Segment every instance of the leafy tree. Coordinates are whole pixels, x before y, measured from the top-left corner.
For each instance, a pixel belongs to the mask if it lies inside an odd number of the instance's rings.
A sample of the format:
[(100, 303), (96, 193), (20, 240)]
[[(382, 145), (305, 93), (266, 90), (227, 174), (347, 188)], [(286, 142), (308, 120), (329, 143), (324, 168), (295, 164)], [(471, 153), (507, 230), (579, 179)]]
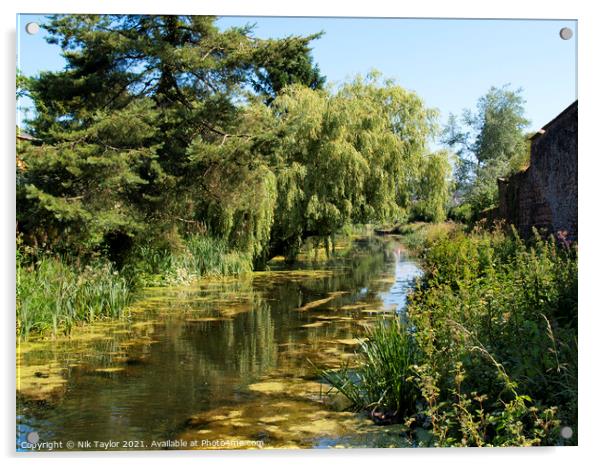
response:
[(454, 166), (453, 170), (454, 186), (456, 197), (463, 198), (467, 195), (474, 180), (475, 171), (477, 165), (470, 146), (469, 141), (470, 134), (462, 125), (462, 124), (454, 114), (450, 114), (447, 123), (442, 132), (441, 142), (451, 150), (454, 155)]
[(519, 169), (528, 159), (528, 146), (525, 130), (529, 122), (524, 115), (524, 100), (521, 95), (521, 89), (513, 90), (507, 85), (500, 88), (493, 87), (478, 100), (476, 112), (465, 110), (463, 117), (463, 127), (454, 115), (450, 115), (447, 125), (443, 133), (442, 141), (456, 154), (457, 160), (454, 172), (457, 196), (470, 203), (476, 213), (497, 204), (497, 179)]
[[(237, 239), (237, 244), (269, 244), (269, 253), (283, 253), (292, 259), (305, 238), (312, 236), (326, 240), (347, 224), (405, 220), (416, 200), (426, 200), (424, 207), (432, 218), (439, 218), (448, 188), (445, 165), (441, 156), (427, 157), (426, 141), (433, 133), (435, 112), (426, 108), (418, 97), (389, 81), (382, 81), (375, 72), (364, 79), (358, 78), (335, 92), (316, 90), (300, 85), (286, 86), (268, 108), (259, 99), (246, 108), (241, 120), (241, 131), (256, 136), (226, 138), (219, 145), (195, 144), (189, 153), (196, 170), (204, 172), (211, 202), (210, 209), (199, 214), (199, 218), (204, 218), (212, 232)], [(431, 180), (434, 184), (430, 190), (423, 187)], [(245, 168), (232, 171), (233, 163)], [(443, 170), (438, 178), (437, 169)], [(268, 252), (263, 245), (262, 254)]]
[(333, 94), (313, 91), (299, 86), (290, 86), (271, 104), (280, 126), (278, 130), (281, 143), (275, 154), (279, 193), (275, 217), (274, 236), (289, 251), (294, 251), (306, 235), (328, 237), (346, 224), (406, 220), (425, 154), (426, 142), (434, 130), (434, 111), (425, 107), (420, 98), (389, 81), (380, 81), (378, 74), (370, 74), (365, 81), (359, 77)]
[(450, 200), (451, 189), (450, 188), (451, 166), (449, 160), (449, 155), (447, 151), (440, 151), (427, 156), (422, 159), (422, 165), (416, 191), (416, 202), (414, 208), (415, 215), (428, 221), (441, 222), (445, 220), (447, 210)]
[(509, 160), (514, 156), (523, 152), (525, 143), (524, 132), (529, 122), (524, 116), (524, 100), (521, 95), (522, 89), (511, 90), (507, 84), (501, 88), (492, 87), (487, 94), (479, 99), (476, 114), (466, 113), (466, 120), (476, 133), (476, 137), (472, 149), (480, 167), (492, 161)]

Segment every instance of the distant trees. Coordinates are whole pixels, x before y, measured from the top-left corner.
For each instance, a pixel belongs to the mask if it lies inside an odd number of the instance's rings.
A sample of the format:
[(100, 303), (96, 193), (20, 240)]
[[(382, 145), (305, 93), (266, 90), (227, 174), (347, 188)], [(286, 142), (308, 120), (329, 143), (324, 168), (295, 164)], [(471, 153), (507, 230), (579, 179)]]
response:
[(443, 133), (442, 142), (450, 148), (456, 155), (454, 174), (457, 195), (469, 204), (475, 213), (497, 204), (497, 179), (521, 168), (528, 160), (528, 142), (524, 131), (529, 123), (524, 114), (524, 100), (519, 89), (513, 90), (507, 85), (500, 88), (493, 87), (478, 100), (476, 112), (465, 110), (461, 121), (455, 116), (451, 114)]

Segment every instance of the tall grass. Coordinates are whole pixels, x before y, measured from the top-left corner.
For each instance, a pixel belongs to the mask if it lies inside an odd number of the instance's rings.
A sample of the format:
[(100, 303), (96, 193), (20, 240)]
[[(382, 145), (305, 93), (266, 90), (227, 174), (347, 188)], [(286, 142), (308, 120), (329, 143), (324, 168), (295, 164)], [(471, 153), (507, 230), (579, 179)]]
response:
[(397, 321), (382, 321), (369, 331), (367, 340), (361, 343), (359, 351), (360, 358), (358, 370), (323, 371), (322, 376), (345, 396), (356, 410), (369, 409), (375, 419), (385, 422), (398, 422), (415, 412), (417, 400), (421, 392), (413, 381), (416, 374), (414, 368), (419, 360), (419, 350), (415, 340), (404, 325)]
[(250, 254), (234, 251), (230, 251), (225, 240), (218, 239), (207, 236), (196, 235), (191, 237), (185, 241), (188, 252), (177, 257), (177, 261), (178, 266), (191, 270), (195, 274), (199, 276), (220, 276), (237, 275), (250, 272), (252, 269), (252, 259)]
[(88, 322), (100, 317), (119, 317), (132, 297), (125, 279), (116, 272), (110, 264), (99, 262), (85, 267), (69, 264), (66, 260), (56, 257), (44, 257), (27, 265), (23, 263), (23, 257), (17, 253), (17, 281), (16, 300), (18, 333), (25, 337), (32, 333), (50, 330), (55, 334), (60, 331), (69, 332), (72, 326), (80, 322)]
[(78, 261), (60, 257), (43, 255), (36, 257), (31, 254), (26, 258), (17, 244), (17, 305), (18, 333), (23, 336), (50, 330), (55, 334), (61, 331), (68, 333), (76, 323), (89, 322), (100, 317), (120, 317), (131, 298), (133, 289), (147, 286), (189, 282), (200, 277), (236, 275), (252, 271), (252, 260), (249, 254), (229, 250), (225, 241), (211, 237), (198, 235), (187, 239), (179, 252), (173, 252), (166, 248), (158, 248), (147, 245), (138, 245), (121, 271), (117, 271), (109, 261), (98, 259), (83, 266)]
[(244, 274), (252, 271), (252, 258), (250, 254), (230, 249), (226, 241), (222, 239), (203, 235), (192, 235), (185, 239), (181, 247), (172, 250), (167, 246), (159, 247), (147, 244), (137, 246), (130, 256), (124, 268), (125, 273), (129, 280), (135, 287), (181, 283), (187, 283), (199, 278), (209, 276), (227, 276)]

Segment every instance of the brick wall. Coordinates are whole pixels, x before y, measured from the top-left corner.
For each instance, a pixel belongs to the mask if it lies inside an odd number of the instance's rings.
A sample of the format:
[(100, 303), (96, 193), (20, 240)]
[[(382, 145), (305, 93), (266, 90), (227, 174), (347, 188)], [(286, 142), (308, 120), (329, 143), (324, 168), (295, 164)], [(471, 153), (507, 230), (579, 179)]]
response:
[(542, 129), (543, 130), (532, 138), (530, 166), (524, 171), (514, 175), (507, 180), (498, 180), (499, 198), (498, 216), (516, 227), (523, 237), (530, 236), (533, 226), (547, 234), (566, 231), (569, 239), (576, 240), (578, 235), (577, 214), (577, 140), (578, 106), (576, 101)]

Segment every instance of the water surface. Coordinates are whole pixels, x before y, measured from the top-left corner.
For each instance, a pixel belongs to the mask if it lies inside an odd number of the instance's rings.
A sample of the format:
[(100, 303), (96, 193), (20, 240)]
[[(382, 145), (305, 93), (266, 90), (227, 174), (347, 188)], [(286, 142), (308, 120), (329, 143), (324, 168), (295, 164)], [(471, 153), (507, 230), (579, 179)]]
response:
[(335, 260), (314, 260), (309, 254), (291, 268), (277, 260), (270, 262), (270, 270), (235, 279), (205, 280), (192, 286), (149, 289), (133, 307), (129, 319), (96, 323), (75, 330), (70, 337), (21, 343), (17, 349), (18, 364), (17, 447), (22, 450), (30, 432), (36, 432), (41, 442), (58, 442), (41, 448), (70, 449), (260, 448), (383, 446), (405, 446), (400, 426), (378, 427), (364, 416), (343, 410), (344, 405), (317, 376), (316, 368), (334, 368), (353, 363), (355, 349), (365, 333), (365, 327), (382, 318), (395, 318), (402, 314), (407, 294), (420, 271), (393, 238), (366, 238), (339, 247)]

